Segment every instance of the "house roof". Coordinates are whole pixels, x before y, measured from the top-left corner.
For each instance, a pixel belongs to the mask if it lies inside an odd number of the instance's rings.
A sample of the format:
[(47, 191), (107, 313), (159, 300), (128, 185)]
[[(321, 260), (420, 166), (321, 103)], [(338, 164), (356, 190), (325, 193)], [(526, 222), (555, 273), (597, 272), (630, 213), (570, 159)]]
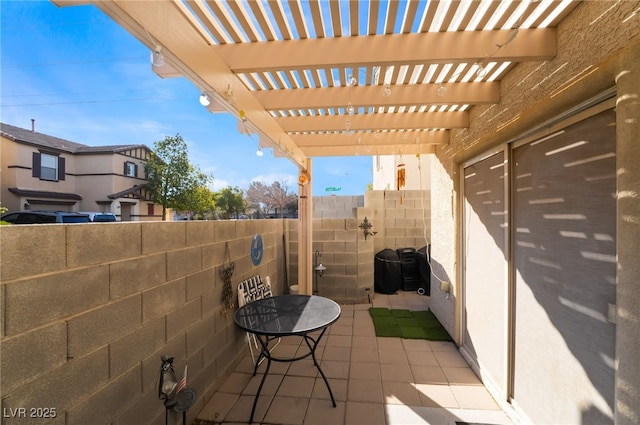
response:
[(147, 185), (134, 185), (134, 186), (113, 194), (108, 195), (108, 199), (128, 198), (132, 198), (144, 200), (149, 200), (148, 191)]
[(53, 0), (59, 6), (93, 3), (163, 59), (151, 67), (161, 78), (185, 76), (212, 100), (208, 110), (232, 112), (248, 131), (259, 134), (261, 145), (273, 147), (276, 154), (286, 156), (305, 169), (307, 157), (322, 156), (433, 153), (436, 146), (448, 143), (450, 130), (469, 127), (473, 105), (499, 104), (502, 80), (521, 61), (548, 61), (556, 56), (556, 26), (581, 2), (569, 0), (387, 1), (322, 1), (316, 0), (232, 1), (164, 1), (160, 2)]
[(97, 146), (85, 146), (78, 149), (75, 153), (78, 154), (83, 154), (106, 153), (117, 153), (126, 151), (134, 149), (142, 148), (147, 150), (151, 150), (145, 145), (141, 144), (137, 144), (135, 145), (119, 145)]
[(31, 196), (37, 198), (51, 198), (55, 199), (76, 200), (81, 200), (83, 199), (81, 195), (76, 193), (58, 192), (38, 190), (34, 190), (15, 188), (8, 188), (9, 192), (13, 193), (19, 196)]
[(22, 143), (74, 154), (118, 153), (133, 149), (142, 148), (149, 150), (149, 148), (142, 144), (99, 146), (90, 146), (78, 143), (26, 129), (21, 128), (8, 124), (0, 123), (0, 133), (4, 136), (18, 143)]

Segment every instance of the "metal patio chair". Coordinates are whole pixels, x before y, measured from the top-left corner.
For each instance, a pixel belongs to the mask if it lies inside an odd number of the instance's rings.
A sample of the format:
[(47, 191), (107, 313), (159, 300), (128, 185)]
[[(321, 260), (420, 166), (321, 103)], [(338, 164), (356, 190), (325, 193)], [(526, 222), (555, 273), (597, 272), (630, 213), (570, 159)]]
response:
[[(239, 283), (238, 286), (238, 307), (241, 307), (253, 301), (266, 298), (273, 296), (269, 276), (265, 277), (264, 282), (259, 274)], [(265, 357), (260, 357), (261, 348), (255, 334), (246, 333), (246, 337), (250, 350), (252, 361), (255, 366), (261, 364)], [(281, 342), (281, 338), (277, 338), (275, 343), (269, 347), (269, 351), (271, 351)]]

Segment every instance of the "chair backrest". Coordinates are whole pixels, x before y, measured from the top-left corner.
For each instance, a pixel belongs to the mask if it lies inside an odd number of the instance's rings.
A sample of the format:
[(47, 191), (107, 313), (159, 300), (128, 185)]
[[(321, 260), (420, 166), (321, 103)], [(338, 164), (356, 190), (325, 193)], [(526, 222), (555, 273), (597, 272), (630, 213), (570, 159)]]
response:
[(238, 284), (238, 303), (240, 307), (250, 302), (261, 299), (273, 296), (269, 276), (263, 281), (260, 275), (255, 276), (243, 281)]

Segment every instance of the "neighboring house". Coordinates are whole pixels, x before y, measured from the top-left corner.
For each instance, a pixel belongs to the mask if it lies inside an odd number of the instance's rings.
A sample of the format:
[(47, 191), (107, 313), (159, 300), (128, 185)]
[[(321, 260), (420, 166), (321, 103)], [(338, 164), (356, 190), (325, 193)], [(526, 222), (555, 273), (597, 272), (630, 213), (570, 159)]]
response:
[(145, 163), (151, 149), (143, 145), (88, 146), (36, 132), (34, 126), (29, 130), (2, 123), (0, 127), (1, 150), (0, 154), (1, 178), (0, 183), (0, 203), (11, 211), (25, 210), (97, 211), (114, 213), (121, 221), (162, 220), (162, 207), (149, 200), (145, 186)]
[[(298, 198), (284, 206), (284, 212), (281, 211), (280, 207), (274, 206), (269, 209), (269, 211), (264, 212), (264, 218), (298, 218), (298, 204), (297, 199)], [(253, 216), (255, 217), (255, 213)]]

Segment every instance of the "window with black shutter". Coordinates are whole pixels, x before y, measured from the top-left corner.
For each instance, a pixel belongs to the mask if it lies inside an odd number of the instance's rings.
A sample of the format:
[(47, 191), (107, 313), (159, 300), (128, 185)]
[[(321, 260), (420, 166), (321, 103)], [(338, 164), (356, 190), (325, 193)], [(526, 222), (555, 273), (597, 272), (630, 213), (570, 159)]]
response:
[(39, 152), (33, 152), (32, 159), (32, 177), (39, 178), (40, 178), (41, 172), (41, 167), (40, 156), (41, 156)]
[(64, 181), (66, 172), (65, 167), (65, 158), (62, 157), (58, 157), (58, 180), (60, 181)]
[(136, 177), (137, 175), (137, 164), (128, 161), (124, 163), (124, 175), (130, 177)]
[(32, 156), (32, 176), (39, 179), (53, 181), (65, 180), (65, 159), (56, 155), (40, 152), (34, 152)]

